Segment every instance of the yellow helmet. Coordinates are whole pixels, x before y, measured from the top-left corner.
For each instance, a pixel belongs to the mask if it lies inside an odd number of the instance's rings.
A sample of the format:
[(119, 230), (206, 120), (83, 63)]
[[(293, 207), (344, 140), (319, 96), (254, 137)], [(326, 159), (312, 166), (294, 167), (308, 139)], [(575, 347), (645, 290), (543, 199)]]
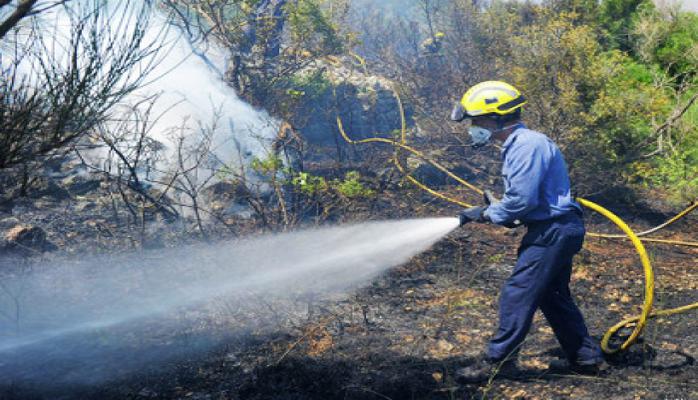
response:
[(452, 121), (461, 121), (467, 118), (490, 115), (493, 116), (503, 116), (511, 114), (520, 109), (526, 102), (525, 97), (514, 87), (502, 81), (486, 81), (478, 84), (470, 88), (464, 95), (459, 103), (454, 107), (451, 117)]

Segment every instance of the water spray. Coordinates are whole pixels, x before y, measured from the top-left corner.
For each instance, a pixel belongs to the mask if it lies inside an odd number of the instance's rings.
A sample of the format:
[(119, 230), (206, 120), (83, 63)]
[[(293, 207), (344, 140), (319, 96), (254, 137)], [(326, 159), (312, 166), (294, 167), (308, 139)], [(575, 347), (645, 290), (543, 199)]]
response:
[[(259, 299), (272, 300), (282, 309), (291, 307), (283, 304), (305, 295), (342, 295), (418, 255), (460, 225), (456, 217), (395, 221), (369, 222), (353, 225), (321, 228), (214, 244), (202, 244), (122, 255), (86, 257), (36, 265), (28, 269), (4, 265), (0, 293), (0, 383), (81, 384), (102, 382), (140, 370), (146, 366), (181, 355), (204, 352), (227, 338), (212, 333), (216, 325), (229, 336), (246, 327), (236, 315), (221, 315), (219, 305), (223, 303), (241, 313), (252, 310), (249, 305)], [(271, 318), (269, 324), (279, 323)]]

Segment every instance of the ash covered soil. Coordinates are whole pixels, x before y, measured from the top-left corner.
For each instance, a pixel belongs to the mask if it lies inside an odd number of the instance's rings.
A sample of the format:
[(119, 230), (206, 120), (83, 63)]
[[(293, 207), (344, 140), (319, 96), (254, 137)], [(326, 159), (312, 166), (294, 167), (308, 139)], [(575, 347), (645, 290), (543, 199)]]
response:
[[(130, 399), (163, 398), (190, 399), (435, 399), (504, 398), (533, 399), (592, 398), (637, 399), (698, 399), (698, 368), (693, 360), (698, 356), (698, 337), (695, 311), (650, 321), (640, 342), (621, 355), (611, 358), (598, 376), (546, 374), (547, 363), (559, 355), (557, 341), (539, 312), (521, 353), (520, 364), (527, 374), (518, 380), (496, 379), (481, 385), (459, 385), (454, 382), (454, 369), (468, 364), (485, 346), (497, 323), (497, 295), (515, 260), (515, 251), (524, 229), (509, 230), (491, 226), (472, 225), (456, 231), (427, 252), (341, 299), (311, 299), (303, 315), (269, 330), (250, 330), (202, 354), (180, 358), (121, 380), (95, 386), (55, 390), (48, 393), (12, 383), (2, 385), (0, 397), (8, 399), (41, 398)], [(593, 336), (600, 338), (608, 327), (640, 310), (644, 277), (636, 254), (627, 241), (588, 238), (584, 249), (575, 259), (572, 289)], [(656, 309), (673, 307), (698, 301), (698, 249), (649, 244), (656, 275)], [(691, 216), (665, 230), (661, 236), (689, 240), (698, 237), (697, 217)], [(635, 227), (651, 226), (672, 213), (632, 218), (628, 222)], [(588, 231), (613, 231), (611, 225), (591, 215), (588, 221)], [(434, 210), (421, 210), (432, 215)]]

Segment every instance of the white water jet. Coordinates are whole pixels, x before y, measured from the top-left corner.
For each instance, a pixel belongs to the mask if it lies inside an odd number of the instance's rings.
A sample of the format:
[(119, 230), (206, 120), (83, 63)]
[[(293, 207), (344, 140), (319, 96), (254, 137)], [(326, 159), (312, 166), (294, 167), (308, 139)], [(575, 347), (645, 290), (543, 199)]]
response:
[[(0, 384), (36, 382), (40, 384), (96, 383), (115, 378), (178, 355), (205, 351), (222, 338), (213, 339), (204, 329), (192, 329), (205, 320), (207, 326), (223, 326), (232, 336), (247, 323), (235, 317), (223, 318), (212, 304), (224, 302), (239, 312), (255, 313), (249, 304), (260, 300), (278, 303), (279, 313), (265, 322), (272, 325), (279, 323), (279, 315), (288, 315), (285, 303), (300, 296), (345, 293), (421, 253), (458, 226), (459, 222), (455, 217), (396, 221), (370, 222), (346, 226), (321, 228), (209, 245), (200, 245), (115, 256), (94, 257), (35, 266), (28, 270), (2, 266), (5, 273), (0, 280)], [(188, 332), (185, 344), (174, 339), (176, 332)]]

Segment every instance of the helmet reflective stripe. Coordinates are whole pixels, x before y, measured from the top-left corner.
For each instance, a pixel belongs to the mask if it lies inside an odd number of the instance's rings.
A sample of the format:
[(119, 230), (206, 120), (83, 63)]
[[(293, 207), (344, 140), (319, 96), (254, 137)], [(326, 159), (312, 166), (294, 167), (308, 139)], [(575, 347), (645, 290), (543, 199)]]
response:
[(509, 88), (503, 87), (486, 87), (478, 90), (472, 94), (468, 100), (469, 101), (471, 102), (476, 101), (476, 97), (482, 93), (488, 91), (496, 91), (494, 90), (502, 91), (506, 93), (512, 97), (516, 97), (520, 95), (517, 91), (508, 89)]
[(474, 110), (469, 112), (467, 111), (466, 110), (466, 114), (471, 117), (478, 116), (485, 113), (483, 110)]

